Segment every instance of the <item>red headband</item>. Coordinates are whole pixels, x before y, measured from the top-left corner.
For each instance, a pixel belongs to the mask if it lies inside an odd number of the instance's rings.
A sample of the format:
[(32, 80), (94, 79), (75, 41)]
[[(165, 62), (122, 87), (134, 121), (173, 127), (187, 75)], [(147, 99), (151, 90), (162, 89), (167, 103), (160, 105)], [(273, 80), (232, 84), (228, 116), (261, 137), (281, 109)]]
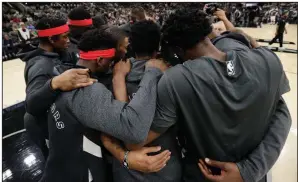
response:
[(94, 60), (98, 58), (98, 57), (105, 58), (111, 58), (115, 56), (116, 50), (117, 49), (113, 48), (111, 49), (102, 50), (90, 51), (86, 52), (80, 51), (80, 58), (86, 60)]
[(92, 25), (93, 22), (92, 19), (78, 20), (73, 20), (69, 19), (68, 22), (69, 25), (78, 26), (87, 26)]
[(53, 28), (51, 28), (43, 30), (37, 30), (38, 34), (38, 37), (49, 37), (54, 35), (58, 35), (69, 31), (69, 28), (67, 24), (57, 27)]

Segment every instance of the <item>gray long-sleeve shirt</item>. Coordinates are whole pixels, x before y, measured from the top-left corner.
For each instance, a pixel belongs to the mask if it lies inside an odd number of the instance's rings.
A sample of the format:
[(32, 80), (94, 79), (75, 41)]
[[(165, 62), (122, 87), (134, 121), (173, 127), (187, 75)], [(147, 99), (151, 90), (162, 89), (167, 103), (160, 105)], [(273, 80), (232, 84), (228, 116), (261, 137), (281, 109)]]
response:
[(46, 117), (46, 111), (58, 96), (59, 92), (52, 89), (50, 85), (51, 85), (51, 79), (54, 77), (53, 72), (54, 67), (62, 62), (60, 57), (57, 53), (53, 53), (47, 52), (41, 49), (37, 49), (23, 60), (26, 61), (26, 65), (24, 74), (26, 85), (26, 111), (31, 114), (35, 116), (42, 117)]
[(278, 158), (285, 143), (289, 132), (290, 128), (292, 122), (290, 114), (285, 101), (281, 98), (278, 103), (277, 109), (276, 109), (275, 113), (272, 118), (267, 133), (258, 147), (251, 152), (245, 159), (237, 163), (237, 165), (243, 178), (245, 182), (251, 182), (260, 181), (269, 171), (273, 166)]
[(128, 104), (113, 99), (113, 95), (105, 86), (100, 83), (96, 83), (91, 86), (62, 94), (62, 99), (65, 100), (66, 108), (69, 108), (78, 121), (85, 126), (104, 132), (128, 143), (138, 143), (142, 142), (147, 138), (148, 132), (154, 117), (156, 101), (156, 91), (157, 83), (162, 73), (159, 69), (151, 68), (147, 69), (143, 78), (139, 86), (138, 92), (136, 93), (134, 98)]
[(88, 173), (85, 156), (83, 150), (84, 141), (83, 136), (87, 129), (91, 128), (108, 134), (126, 142), (133, 143), (138, 143), (142, 142), (147, 138), (148, 132), (154, 116), (156, 100), (157, 83), (162, 73), (159, 69), (154, 68), (150, 68), (145, 71), (145, 74), (139, 86), (140, 87), (134, 98), (128, 103), (126, 103), (115, 100), (111, 92), (101, 83), (94, 83), (93, 85), (68, 92), (61, 93), (55, 101), (48, 113), (48, 122), (50, 146), (50, 150), (45, 172), (41, 181), (74, 181), (83, 181), (84, 176)]

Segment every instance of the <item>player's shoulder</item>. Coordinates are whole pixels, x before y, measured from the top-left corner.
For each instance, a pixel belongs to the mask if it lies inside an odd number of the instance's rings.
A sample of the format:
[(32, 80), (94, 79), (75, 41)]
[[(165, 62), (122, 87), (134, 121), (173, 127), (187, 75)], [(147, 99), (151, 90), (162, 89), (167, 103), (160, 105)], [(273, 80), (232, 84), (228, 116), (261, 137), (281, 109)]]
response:
[(93, 83), (92, 85), (85, 87), (79, 88), (78, 91), (85, 92), (87, 94), (91, 94), (99, 92), (103, 92), (104, 89), (105, 91), (108, 90), (105, 85), (99, 82), (95, 82), (97, 83)]
[(211, 66), (207, 58), (203, 57), (193, 60), (189, 60), (185, 62), (182, 64), (178, 64), (168, 69), (164, 74), (165, 75), (168, 77), (176, 78), (180, 77), (184, 77), (190, 73), (194, 72), (198, 73), (210, 70)]
[(251, 52), (257, 54), (261, 55), (263, 59), (263, 61), (272, 62), (276, 62), (281, 63), (279, 57), (270, 49), (264, 46), (260, 46), (260, 47), (254, 49), (253, 48)]
[(184, 66), (182, 64), (178, 64), (176, 65), (172, 67), (171, 67), (164, 72), (164, 75), (168, 76), (172, 76), (177, 75), (184, 71)]
[(244, 53), (239, 54), (240, 59), (245, 59), (245, 60), (241, 62), (247, 66), (254, 68), (252, 69), (256, 69), (261, 68), (264, 73), (267, 72), (278, 74), (276, 73), (282, 73), (283, 69), (282, 63), (280, 59), (273, 51), (266, 47), (257, 47), (259, 48), (251, 49), (251, 50)]
[(112, 94), (102, 83), (98, 82), (95, 83), (89, 86), (85, 87), (78, 88), (68, 92), (63, 92), (60, 99), (69, 104), (69, 105), (78, 104), (81, 102), (88, 101), (97, 100), (101, 98), (111, 98), (107, 96), (109, 96)]
[(26, 63), (26, 64), (25, 68), (26, 72), (34, 72), (39, 73), (44, 72), (49, 73), (47, 72), (52, 72), (54, 65), (54, 63), (48, 58), (44, 56), (39, 55), (29, 59)]

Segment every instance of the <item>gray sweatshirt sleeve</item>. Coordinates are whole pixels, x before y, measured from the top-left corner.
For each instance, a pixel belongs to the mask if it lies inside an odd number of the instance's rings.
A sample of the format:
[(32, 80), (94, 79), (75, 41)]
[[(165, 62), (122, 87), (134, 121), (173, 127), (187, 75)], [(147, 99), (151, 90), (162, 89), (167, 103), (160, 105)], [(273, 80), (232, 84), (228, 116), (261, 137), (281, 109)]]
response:
[(51, 82), (53, 77), (54, 77), (53, 73), (53, 69), (54, 65), (47, 60), (41, 59), (37, 61), (36, 62), (36, 63), (27, 70), (28, 74), (28, 79), (26, 89), (26, 111), (31, 114), (35, 116), (38, 116), (45, 115), (46, 111), (55, 100), (60, 93), (60, 91), (54, 90), (51, 87)]
[(158, 81), (162, 74), (160, 70), (155, 68), (151, 68), (146, 70), (137, 92), (133, 99), (128, 103), (126, 103), (115, 100), (111, 92), (100, 83), (96, 83), (91, 86), (77, 90), (72, 97), (68, 99), (68, 103), (73, 113), (80, 123), (88, 127), (101, 131), (127, 143), (140, 143), (146, 140), (155, 112), (156, 105), (157, 85)]
[(278, 103), (276, 111), (272, 118), (268, 131), (264, 138), (257, 148), (251, 153), (250, 153), (248, 157), (241, 161), (237, 163), (237, 165), (240, 171), (241, 175), (245, 182), (256, 182), (261, 180), (268, 172), (273, 166), (277, 160), (286, 141), (290, 128), (292, 122), (290, 114), (285, 102), (282, 97)]

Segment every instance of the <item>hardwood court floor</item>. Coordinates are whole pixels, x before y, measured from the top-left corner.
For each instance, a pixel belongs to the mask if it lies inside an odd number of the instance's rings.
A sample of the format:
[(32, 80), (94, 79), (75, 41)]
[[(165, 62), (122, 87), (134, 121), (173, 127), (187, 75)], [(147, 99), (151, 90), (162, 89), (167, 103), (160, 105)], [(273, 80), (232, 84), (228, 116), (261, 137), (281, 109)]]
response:
[[(281, 53), (276, 53), (281, 60), (285, 71), (290, 82), (291, 91), (283, 96), (286, 101), (292, 117), (292, 125), (287, 141), (279, 158), (272, 170), (272, 174), (273, 182), (279, 182), (283, 181), (288, 182), (297, 182), (297, 54)], [(24, 100), (25, 96), (24, 68), (25, 64), (19, 59), (15, 59), (15, 60), (3, 62), (3, 104), (4, 108)], [(261, 28), (243, 28), (244, 31), (255, 38), (270, 39), (274, 37), (276, 26), (272, 25), (265, 25)], [(290, 45), (284, 44), (284, 47), (288, 48), (297, 49), (297, 25), (288, 25), (288, 33), (284, 37), (284, 41), (292, 41), (296, 43), (296, 45)], [(274, 44), (272, 45), (278, 47), (280, 44)], [(266, 43), (262, 43), (262, 45), (269, 45)]]

